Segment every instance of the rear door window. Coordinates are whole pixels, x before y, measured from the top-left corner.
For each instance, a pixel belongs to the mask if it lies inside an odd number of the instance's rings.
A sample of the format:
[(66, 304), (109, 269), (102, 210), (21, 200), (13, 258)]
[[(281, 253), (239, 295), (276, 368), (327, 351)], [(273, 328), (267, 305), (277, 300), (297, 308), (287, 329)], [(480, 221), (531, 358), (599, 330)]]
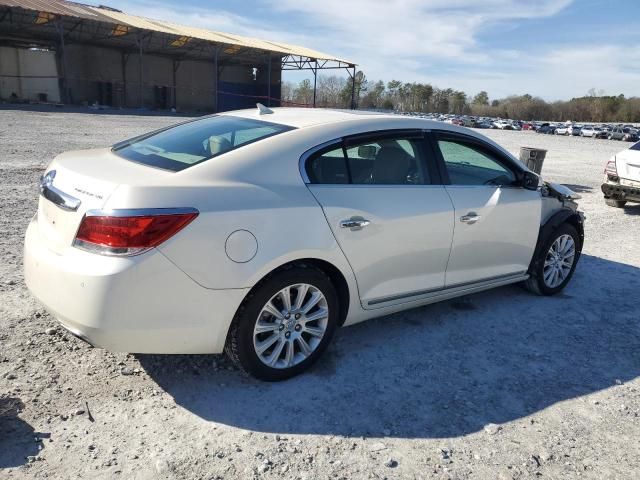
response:
[(240, 147), (293, 129), (294, 127), (257, 120), (224, 115), (207, 117), (185, 123), (114, 145), (112, 149), (118, 156), (142, 164), (174, 171), (179, 171), (194, 165), (213, 158)]
[(309, 182), (313, 184), (391, 185), (422, 185), (431, 183), (425, 153), (425, 145), (422, 132), (412, 135), (384, 134), (369, 136), (361, 140), (352, 138), (347, 140), (346, 144), (339, 142), (316, 153), (307, 160), (305, 167)]
[(418, 185), (429, 183), (424, 163), (421, 157), (422, 140), (403, 138), (382, 138), (380, 139), (368, 140), (358, 144), (349, 146), (346, 150), (348, 164), (351, 175), (352, 184), (393, 185)]

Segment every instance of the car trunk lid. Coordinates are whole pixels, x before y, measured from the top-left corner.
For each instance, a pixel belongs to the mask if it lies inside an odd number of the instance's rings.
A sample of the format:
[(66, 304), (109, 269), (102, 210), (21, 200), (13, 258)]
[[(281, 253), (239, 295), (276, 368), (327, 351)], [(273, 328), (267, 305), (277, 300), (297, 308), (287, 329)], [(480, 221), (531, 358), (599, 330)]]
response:
[(140, 165), (117, 157), (108, 149), (70, 152), (60, 155), (50, 164), (41, 182), (41, 192), (38, 208), (38, 225), (41, 235), (46, 239), (50, 249), (60, 255), (67, 248), (71, 247), (82, 218), (88, 210), (103, 208), (111, 195), (120, 185), (128, 183), (144, 174), (144, 179), (168, 173)]
[(628, 149), (616, 155), (616, 169), (622, 185), (629, 181), (631, 186), (640, 186), (640, 150)]

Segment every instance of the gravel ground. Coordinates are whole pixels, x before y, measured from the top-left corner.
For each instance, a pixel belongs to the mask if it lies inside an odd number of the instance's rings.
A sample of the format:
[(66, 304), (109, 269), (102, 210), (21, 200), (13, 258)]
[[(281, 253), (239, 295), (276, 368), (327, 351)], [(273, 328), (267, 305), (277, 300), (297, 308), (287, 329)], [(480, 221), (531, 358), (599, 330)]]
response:
[(546, 178), (569, 185), (584, 196), (580, 204), (587, 216), (585, 253), (566, 292), (553, 298), (536, 298), (514, 285), (341, 329), (325, 357), (310, 373), (284, 383), (266, 384), (241, 376), (222, 356), (117, 355), (89, 346), (63, 332), (27, 292), (21, 274), (23, 234), (37, 202), (37, 179), (53, 156), (65, 150), (100, 146), (178, 121), (173, 117), (0, 110), (0, 259), (0, 478), (103, 478), (150, 479), (281, 478), (319, 479), (360, 478), (517, 479), (544, 478), (632, 479), (640, 472), (640, 334), (637, 301), (640, 284), (640, 205), (618, 210), (605, 206), (599, 188), (605, 159), (626, 145), (612, 141), (546, 136), (525, 132), (483, 131), (514, 153), (523, 145), (549, 149), (544, 171)]

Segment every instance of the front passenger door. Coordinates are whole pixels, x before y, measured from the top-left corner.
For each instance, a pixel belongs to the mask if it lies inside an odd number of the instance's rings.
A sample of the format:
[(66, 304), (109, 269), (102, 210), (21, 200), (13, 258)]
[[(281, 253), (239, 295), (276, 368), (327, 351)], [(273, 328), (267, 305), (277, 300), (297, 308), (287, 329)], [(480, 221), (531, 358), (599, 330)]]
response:
[(517, 186), (517, 177), (512, 161), (488, 144), (472, 137), (442, 133), (436, 135), (435, 140), (448, 180), (446, 189), (453, 203), (455, 212), (454, 231), (451, 254), (446, 273), (446, 286), (451, 287), (521, 274), (527, 271), (537, 241), (541, 214), (541, 196), (539, 191), (533, 191)]

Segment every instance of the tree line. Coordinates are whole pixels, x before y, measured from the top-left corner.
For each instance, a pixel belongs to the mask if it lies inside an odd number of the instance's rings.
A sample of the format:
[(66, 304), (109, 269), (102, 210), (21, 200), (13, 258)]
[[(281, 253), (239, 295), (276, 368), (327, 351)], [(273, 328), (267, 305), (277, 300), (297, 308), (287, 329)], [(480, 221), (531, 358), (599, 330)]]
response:
[[(398, 80), (369, 82), (364, 74), (357, 72), (355, 86), (355, 98), (357, 108), (366, 109), (482, 116), (506, 118), (522, 120), (574, 121), (583, 122), (623, 122), (636, 123), (640, 122), (640, 97), (627, 98), (623, 95), (607, 96), (593, 89), (584, 96), (562, 101), (548, 102), (541, 98), (527, 94), (523, 95), (514, 95), (498, 99), (491, 99), (485, 90), (471, 97), (462, 91), (449, 88), (444, 89), (427, 84), (415, 82), (402, 82)], [(351, 79), (334, 76), (319, 75), (317, 79), (316, 98), (316, 106), (327, 108), (351, 108), (352, 85)], [(287, 102), (313, 105), (313, 83), (307, 78), (297, 83), (282, 82), (281, 99)]]

